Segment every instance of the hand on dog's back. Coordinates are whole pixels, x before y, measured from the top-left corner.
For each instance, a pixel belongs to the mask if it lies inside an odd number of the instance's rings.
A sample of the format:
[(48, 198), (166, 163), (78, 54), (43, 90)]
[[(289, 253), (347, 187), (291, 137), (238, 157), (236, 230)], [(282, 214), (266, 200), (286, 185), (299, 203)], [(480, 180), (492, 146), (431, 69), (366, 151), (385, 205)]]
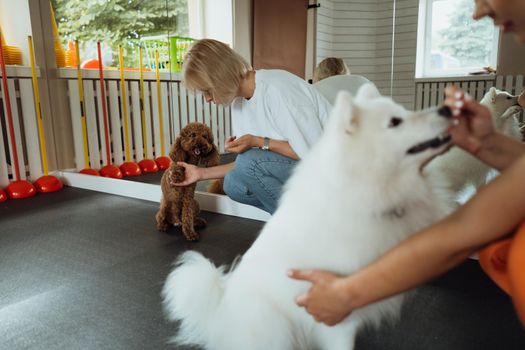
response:
[(177, 162), (175, 166), (170, 169), (169, 182), (171, 186), (187, 186), (194, 183), (198, 181), (200, 177), (200, 170), (197, 166), (183, 162)]

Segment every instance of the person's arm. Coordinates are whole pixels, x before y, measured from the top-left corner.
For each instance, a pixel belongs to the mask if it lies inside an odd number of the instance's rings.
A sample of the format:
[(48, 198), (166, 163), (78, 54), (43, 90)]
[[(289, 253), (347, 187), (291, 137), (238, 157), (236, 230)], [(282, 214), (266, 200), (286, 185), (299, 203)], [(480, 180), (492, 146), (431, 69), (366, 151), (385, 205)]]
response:
[(198, 167), (194, 165), (183, 162), (177, 162), (177, 165), (184, 168), (184, 181), (180, 182), (176, 182), (172, 175), (170, 178), (170, 184), (173, 186), (186, 186), (199, 181), (213, 179), (217, 179), (224, 178), (227, 173), (235, 167), (235, 162), (233, 162), (226, 164), (205, 168)]
[(505, 169), (519, 158), (525, 151), (525, 144), (499, 133), (496, 133), (484, 140), (483, 144), (476, 156), (485, 163), (498, 170), (501, 171)]
[[(242, 153), (251, 148), (262, 148), (264, 141), (264, 137), (251, 135), (252, 134), (246, 134), (239, 138), (231, 137), (226, 141), (226, 150), (233, 153)], [(288, 141), (280, 140), (270, 139), (269, 146), (269, 150), (287, 157), (297, 160), (299, 160), (299, 158), (290, 145)]]
[[(295, 152), (290, 145), (289, 141), (270, 139), (269, 142), (269, 149), (267, 150), (277, 153), (295, 160), (300, 160), (299, 156)], [(264, 138), (265, 137), (255, 136), (255, 147), (259, 147), (259, 148), (263, 146)]]
[(449, 106), (452, 110), (453, 114), (456, 118), (456, 123), (450, 130), (451, 135), (454, 143), (458, 146), (469, 152), (488, 165), (501, 171), (506, 168), (511, 164), (525, 152), (525, 144), (510, 138), (497, 132), (494, 128), (490, 110), (485, 106), (473, 100), (460, 89), (456, 86), (450, 86), (445, 90), (446, 96), (445, 104)]
[(340, 277), (325, 271), (305, 270), (292, 270), (288, 273), (292, 278), (309, 281), (314, 284), (307, 293), (298, 297), (296, 302), (307, 309), (318, 321), (333, 325), (339, 322), (355, 309), (415, 287), (439, 275), (457, 265), (481, 247), (493, 241), (504, 237), (521, 222), (525, 219), (525, 184), (523, 180), (525, 173), (525, 154), (500, 176), (484, 188), (462, 207), (445, 219), (423, 230), (389, 251), (375, 262), (350, 276)]

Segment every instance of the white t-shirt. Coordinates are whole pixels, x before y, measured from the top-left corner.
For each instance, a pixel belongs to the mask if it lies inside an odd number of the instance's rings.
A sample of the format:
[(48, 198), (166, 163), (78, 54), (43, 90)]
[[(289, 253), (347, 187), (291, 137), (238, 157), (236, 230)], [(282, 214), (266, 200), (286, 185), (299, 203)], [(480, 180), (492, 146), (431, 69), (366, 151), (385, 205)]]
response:
[(318, 139), (322, 133), (324, 125), (328, 119), (331, 106), (329, 102), (311, 85), (298, 77), (284, 70), (257, 70), (255, 77), (255, 88), (254, 95), (249, 99), (238, 97), (233, 101), (231, 106), (233, 135), (239, 137), (248, 134), (265, 137), (272, 139), (288, 141), (295, 153), (301, 158), (305, 156), (309, 149)]

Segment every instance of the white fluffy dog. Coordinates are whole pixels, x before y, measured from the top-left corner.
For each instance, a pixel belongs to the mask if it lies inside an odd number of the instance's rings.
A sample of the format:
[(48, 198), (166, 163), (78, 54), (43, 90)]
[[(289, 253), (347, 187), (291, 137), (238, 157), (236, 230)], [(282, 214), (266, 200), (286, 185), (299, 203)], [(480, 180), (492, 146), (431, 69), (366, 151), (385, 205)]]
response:
[[(179, 343), (202, 345), (206, 348), (223, 350), (352, 349), (357, 328), (366, 321), (378, 322), (383, 316), (398, 314), (402, 298), (398, 296), (358, 309), (339, 325), (331, 327), (318, 323), (303, 309), (295, 305), (294, 298), (309, 289), (309, 283), (289, 279), (285, 272), (290, 268), (319, 268), (347, 275), (369, 263), (417, 230), (438, 220), (449, 212), (450, 197), (444, 196), (422, 169), (431, 158), (448, 147), (449, 137), (444, 134), (450, 120), (439, 114), (437, 109), (416, 113), (408, 112), (389, 98), (381, 97), (373, 85), (367, 84), (360, 89), (355, 100), (347, 93), (340, 93), (324, 134), (305, 159), (300, 162), (287, 185), (278, 209), (264, 227), (258, 238), (234, 268), (225, 274), (225, 267), (218, 268), (197, 252), (184, 252), (163, 288), (164, 306), (171, 320), (180, 320), (180, 328), (175, 340)], [(449, 109), (443, 108), (439, 112), (444, 115)]]

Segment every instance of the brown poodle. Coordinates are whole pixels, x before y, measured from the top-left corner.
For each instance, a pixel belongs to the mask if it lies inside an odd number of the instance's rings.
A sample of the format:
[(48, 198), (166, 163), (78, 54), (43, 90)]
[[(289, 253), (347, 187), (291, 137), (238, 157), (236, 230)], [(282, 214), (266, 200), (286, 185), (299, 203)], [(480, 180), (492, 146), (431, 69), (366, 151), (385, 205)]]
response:
[(170, 185), (170, 181), (176, 182), (180, 182), (184, 180), (185, 176), (183, 167), (176, 165), (181, 161), (199, 166), (216, 166), (219, 162), (219, 154), (216, 146), (214, 145), (212, 132), (209, 127), (201, 123), (190, 123), (182, 129), (180, 134), (171, 148), (170, 157), (173, 161), (169, 168), (164, 172), (161, 181), (162, 197), (159, 210), (156, 216), (158, 231), (167, 231), (171, 225), (182, 225), (182, 231), (186, 239), (190, 241), (194, 241), (199, 239), (199, 235), (195, 232), (195, 227), (204, 227), (207, 222), (202, 218), (197, 216), (200, 211), (198, 202), (194, 199), (195, 183), (187, 186), (180, 187)]

